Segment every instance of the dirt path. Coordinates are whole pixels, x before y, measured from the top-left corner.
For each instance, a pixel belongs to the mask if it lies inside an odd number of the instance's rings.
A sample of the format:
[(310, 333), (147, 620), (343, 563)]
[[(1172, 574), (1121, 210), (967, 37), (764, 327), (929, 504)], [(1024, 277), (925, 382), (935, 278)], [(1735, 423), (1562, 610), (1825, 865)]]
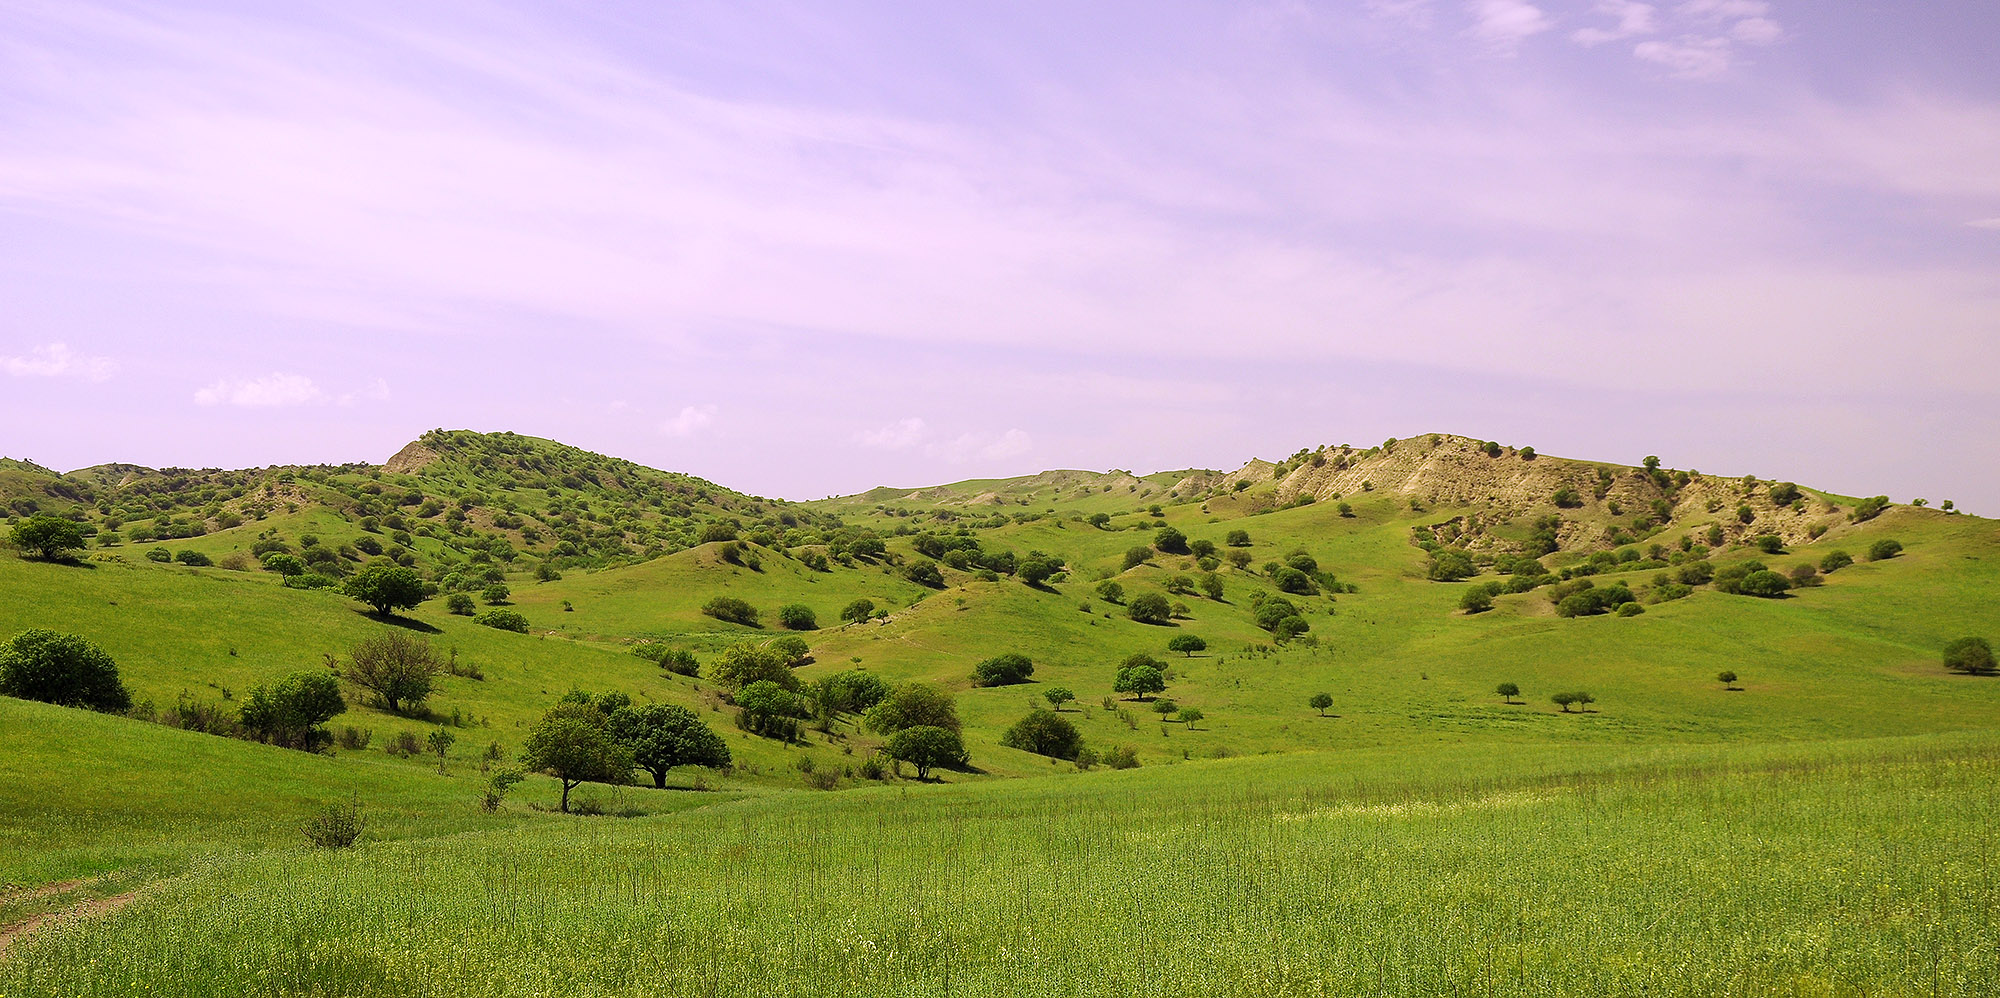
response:
[[(0, 926), (0, 959), (4, 959), (9, 949), (17, 942), (43, 926), (52, 922), (93, 918), (122, 908), (137, 897), (137, 891), (85, 900), (64, 910), (37, 915), (16, 923)], [(71, 881), (64, 884), (49, 885), (27, 895), (31, 897), (49, 896), (87, 881)]]

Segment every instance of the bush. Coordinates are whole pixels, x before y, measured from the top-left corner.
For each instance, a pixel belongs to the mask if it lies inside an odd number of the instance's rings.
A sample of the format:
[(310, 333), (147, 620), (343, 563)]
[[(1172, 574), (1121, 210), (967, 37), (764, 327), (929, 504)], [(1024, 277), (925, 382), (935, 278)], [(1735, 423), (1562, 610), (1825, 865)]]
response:
[(779, 608), (778, 613), (779, 621), (785, 628), (793, 630), (817, 630), (816, 613), (806, 605), (794, 603), (785, 605)]
[(1228, 532), (1225, 539), (1225, 545), (1232, 547), (1249, 547), (1252, 542), (1247, 530), (1237, 529)]
[(85, 548), (85, 537), (82, 524), (61, 517), (44, 514), (37, 514), (28, 517), (15, 525), (11, 531), (11, 540), (16, 547), (50, 561), (66, 560), (76, 551)]
[(1630, 617), (1639, 615), (1645, 612), (1643, 605), (1637, 602), (1627, 602), (1620, 605), (1615, 614), (1620, 617)]
[(1124, 770), (1138, 767), (1139, 763), (1136, 754), (1136, 750), (1130, 746), (1118, 746), (1108, 750), (1101, 756), (1101, 763), (1115, 770)]
[(955, 732), (962, 729), (952, 696), (937, 685), (913, 681), (896, 687), (865, 713), (864, 722), (869, 729), (881, 734), (891, 734), (909, 728), (923, 726), (937, 727)]
[(1477, 568), (1466, 554), (1456, 551), (1447, 550), (1434, 553), (1426, 576), (1434, 581), (1449, 582), (1461, 581), (1477, 574)]
[(1035, 708), (1005, 732), (1001, 740), (1003, 746), (1058, 759), (1075, 760), (1082, 747), (1082, 738), (1076, 727), (1067, 719), (1045, 709)]
[(706, 602), (701, 609), (702, 613), (719, 620), (751, 627), (758, 627), (759, 612), (746, 602), (738, 598), (725, 596), (717, 596)]
[(372, 730), (362, 729), (352, 725), (345, 725), (335, 735), (335, 742), (338, 747), (344, 750), (357, 751), (367, 748), (372, 739)]
[(1782, 539), (1778, 535), (1765, 534), (1755, 539), (1755, 546), (1765, 554), (1776, 554), (1783, 553), (1784, 547)]
[(338, 588), (341, 584), (339, 580), (330, 576), (313, 572), (309, 572), (301, 575), (284, 577), (282, 585), (287, 588), (306, 590), (318, 590)]
[(1152, 559), (1154, 551), (1148, 547), (1134, 547), (1127, 550), (1123, 560), (1123, 569), (1129, 570)]
[(1168, 623), (1171, 618), (1172, 606), (1163, 594), (1147, 593), (1133, 599), (1127, 608), (1129, 618), (1137, 622), (1156, 625)]
[(927, 560), (920, 560), (907, 565), (902, 574), (908, 581), (927, 588), (940, 589), (946, 585), (941, 571), (935, 563)]
[(1739, 594), (1765, 598), (1773, 598), (1781, 595), (1791, 588), (1791, 583), (1784, 576), (1769, 570), (1749, 572), (1741, 581), (1739, 588)]
[(259, 740), (283, 747), (314, 752), (331, 740), (323, 725), (347, 709), (337, 679), (324, 670), (295, 672), (267, 688), (261, 685), (250, 689), (241, 708), (242, 727)]
[(326, 849), (344, 849), (354, 845), (366, 828), (357, 799), (353, 799), (347, 804), (328, 804), (302, 826), (302, 831), (311, 846)]
[(1318, 587), (1306, 572), (1289, 566), (1280, 566), (1272, 575), (1273, 582), (1280, 591), (1296, 595), (1314, 595), (1318, 593)]
[(864, 713), (889, 696), (890, 688), (880, 677), (862, 670), (847, 670), (825, 678), (817, 684), (817, 699), (823, 709), (836, 713)]
[(526, 617), (516, 611), (504, 609), (490, 609), (473, 618), (475, 623), (484, 626), (512, 632), (525, 634), (529, 632), (530, 626)]
[(183, 550), (176, 553), (174, 557), (175, 561), (191, 567), (208, 567), (213, 564), (212, 560), (204, 553), (192, 550)]
[(984, 660), (976, 665), (972, 674), (973, 686), (978, 687), (992, 687), (1026, 682), (1033, 673), (1034, 667), (1030, 659), (1017, 653), (1009, 653)]
[(148, 560), (158, 563), (170, 563), (172, 559), (172, 554), (170, 550), (164, 547), (154, 547), (146, 550), (145, 555)]
[(677, 675), (692, 676), (698, 674), (698, 665), (694, 654), (686, 649), (676, 648), (653, 642), (647, 642), (634, 647), (634, 655), (655, 663), (664, 669)]
[(474, 614), (476, 609), (474, 601), (467, 593), (453, 593), (447, 597), (447, 608), (450, 613), (456, 615), (470, 616)]
[(406, 708), (414, 712), (430, 694), (434, 678), (444, 667), (426, 640), (395, 631), (374, 636), (362, 641), (352, 649), (343, 676), (348, 682), (377, 695), (391, 712), (400, 713)]
[(0, 695), (107, 712), (124, 712), (132, 707), (131, 695), (119, 678), (117, 666), (108, 654), (84, 637), (35, 628), (18, 633), (4, 646), (0, 646)]
[(1850, 519), (1856, 523), (1865, 522), (1874, 518), (1886, 509), (1890, 504), (1887, 496), (1877, 496), (1861, 500), (1851, 514)]
[(1837, 550), (1824, 555), (1819, 564), (1819, 571), (1823, 574), (1829, 574), (1852, 565), (1855, 560), (1847, 552)]
[(1155, 532), (1153, 545), (1156, 549), (1164, 553), (1185, 555), (1190, 553), (1188, 542), (1183, 532), (1173, 527), (1164, 527)]
[(1871, 562), (1891, 559), (1902, 552), (1903, 547), (1898, 541), (1891, 539), (1883, 539), (1872, 543), (1868, 551), (1868, 558)]
[(1459, 608), (1468, 614), (1475, 614), (1489, 610), (1493, 605), (1493, 598), (1484, 587), (1473, 587), (1463, 593), (1459, 602)]
[(964, 766), (970, 761), (958, 733), (954, 730), (928, 725), (918, 725), (899, 730), (891, 736), (886, 747), (887, 755), (900, 762), (909, 762), (916, 767), (918, 779), (928, 779), (932, 768)]
[(511, 595), (511, 590), (506, 584), (496, 582), (485, 587), (482, 593), (482, 600), (490, 605), (497, 605), (506, 603)]
[(1943, 661), (1946, 669), (1971, 675), (1986, 675), (1996, 671), (1995, 657), (1988, 641), (1980, 637), (1965, 637), (1953, 641), (1946, 646), (1943, 653)]
[(864, 622), (871, 618), (875, 611), (875, 604), (870, 599), (862, 598), (853, 601), (843, 608), (840, 615), (841, 620), (846, 623), (859, 623)]
[(1095, 592), (1098, 597), (1105, 602), (1115, 604), (1121, 603), (1124, 597), (1124, 587), (1115, 580), (1106, 580), (1096, 585)]

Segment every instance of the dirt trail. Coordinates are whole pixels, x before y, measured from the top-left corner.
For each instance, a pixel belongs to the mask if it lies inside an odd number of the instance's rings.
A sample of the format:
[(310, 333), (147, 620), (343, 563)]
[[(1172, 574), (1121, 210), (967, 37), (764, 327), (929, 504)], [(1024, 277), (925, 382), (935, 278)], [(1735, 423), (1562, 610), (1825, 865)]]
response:
[[(58, 921), (88, 919), (115, 911), (137, 898), (137, 890), (124, 893), (89, 899), (59, 911), (40, 914), (12, 924), (0, 925), (0, 959), (4, 959), (12, 946), (46, 924)], [(28, 899), (50, 896), (89, 882), (77, 880), (48, 885), (19, 896)]]

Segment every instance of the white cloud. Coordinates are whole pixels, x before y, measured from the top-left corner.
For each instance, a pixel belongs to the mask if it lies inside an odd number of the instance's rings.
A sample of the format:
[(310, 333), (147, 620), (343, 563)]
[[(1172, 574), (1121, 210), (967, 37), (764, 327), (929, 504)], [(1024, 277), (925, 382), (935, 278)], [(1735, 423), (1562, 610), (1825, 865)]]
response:
[(870, 447), (893, 450), (907, 449), (921, 443), (929, 433), (925, 422), (922, 418), (910, 417), (874, 430), (857, 433), (854, 438), (857, 442)]
[(1639, 43), (1634, 49), (1634, 55), (1643, 60), (1665, 66), (1673, 76), (1685, 79), (1711, 79), (1724, 74), (1731, 66), (1731, 51), (1727, 39), (1716, 38), (1684, 37), (1675, 41), (1652, 41)]
[(28, 356), (0, 356), (0, 369), (15, 377), (72, 377), (97, 382), (107, 380), (114, 373), (116, 365), (107, 357), (78, 355), (65, 344), (58, 342), (36, 347)]
[(1476, 22), (1472, 33), (1497, 47), (1511, 51), (1523, 39), (1550, 29), (1554, 25), (1541, 9), (1522, 0), (1472, 0), (1469, 6)]
[(1761, 0), (1689, 0), (1679, 5), (1678, 12), (1685, 16), (1713, 23), (1738, 18), (1758, 18), (1770, 13), (1770, 4)]
[(1429, 28), (1432, 18), (1432, 0), (1365, 0), (1365, 6), (1376, 16), (1403, 21), (1416, 28)]
[(1985, 229), (2000, 230), (2000, 217), (1991, 218), (1968, 221), (1965, 224), (1970, 227)]
[(237, 381), (222, 380), (196, 391), (193, 399), (202, 406), (228, 405), (244, 407), (288, 407), (328, 402), (328, 397), (311, 379), (296, 374), (275, 372), (260, 378)]
[(718, 406), (711, 404), (684, 406), (674, 418), (662, 423), (661, 432), (674, 437), (690, 437), (712, 424), (718, 411)]
[(981, 450), (982, 456), (988, 458), (1001, 458), (1015, 456), (1025, 453), (1032, 448), (1032, 438), (1025, 432), (1017, 428), (1012, 428)]
[(1733, 26), (1730, 32), (1730, 37), (1737, 41), (1755, 45), (1768, 45), (1780, 40), (1783, 35), (1783, 29), (1776, 21), (1761, 17), (1743, 19)]
[(1594, 6), (1593, 11), (1615, 18), (1616, 24), (1610, 28), (1586, 27), (1572, 33), (1571, 38), (1580, 44), (1591, 46), (1635, 36), (1649, 34), (1657, 30), (1655, 16), (1656, 8), (1651, 4), (1627, 0), (1603, 0)]

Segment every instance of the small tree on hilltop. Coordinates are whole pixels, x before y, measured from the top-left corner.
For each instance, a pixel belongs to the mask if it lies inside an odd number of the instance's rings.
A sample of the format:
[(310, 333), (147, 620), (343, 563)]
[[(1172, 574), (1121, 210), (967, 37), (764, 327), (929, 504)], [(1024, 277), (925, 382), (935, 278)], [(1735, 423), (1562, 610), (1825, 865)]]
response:
[(583, 782), (624, 783), (633, 767), (632, 757), (609, 734), (604, 713), (592, 705), (565, 702), (548, 711), (527, 735), (521, 757), (523, 765), (558, 779), (561, 785), (561, 811), (568, 814), (571, 791)]
[(1144, 700), (1164, 691), (1166, 686), (1163, 672), (1155, 665), (1143, 663), (1125, 665), (1118, 671), (1114, 683), (1114, 692), (1128, 694), (1137, 699)]
[(1190, 658), (1197, 652), (1205, 651), (1208, 647), (1206, 641), (1202, 637), (1191, 635), (1179, 635), (1171, 639), (1167, 645), (1169, 651), (1179, 652)]
[(1053, 710), (1060, 712), (1064, 709), (1064, 705), (1076, 699), (1072, 691), (1064, 687), (1052, 687), (1044, 692), (1044, 697), (1051, 705)]
[(1521, 690), (1518, 684), (1511, 682), (1502, 682), (1495, 688), (1495, 692), (1503, 698), (1503, 703), (1513, 704), (1521, 694)]
[(664, 788), (667, 774), (673, 767), (689, 765), (717, 768), (729, 766), (733, 758), (724, 741), (693, 712), (683, 707), (663, 704), (649, 704), (642, 706), (625, 706), (613, 712), (608, 719), (608, 729), (614, 739), (630, 752), (635, 765), (651, 774), (656, 788)]
[(899, 762), (908, 762), (916, 766), (918, 780), (928, 780), (932, 769), (947, 766), (962, 766), (969, 761), (959, 735), (953, 730), (927, 725), (919, 725), (897, 731), (890, 738), (887, 745), (887, 755)]
[(1563, 712), (1572, 712), (1572, 708), (1578, 701), (1578, 693), (1563, 692), (1552, 695), (1551, 700), (1561, 708)]
[(1994, 673), (1996, 669), (1995, 657), (1989, 642), (1981, 637), (1963, 637), (1948, 644), (1944, 649), (1943, 662), (1948, 669), (1970, 675), (1982, 675)]
[(1735, 690), (1738, 677), (1735, 672), (1729, 670), (1725, 670), (1718, 673), (1717, 680), (1723, 684), (1725, 690)]
[(428, 641), (398, 632), (376, 635), (354, 645), (342, 675), (349, 683), (376, 694), (392, 714), (416, 710), (430, 694), (434, 677), (444, 668)]
[(0, 648), (0, 695), (107, 712), (121, 712), (131, 708), (131, 696), (119, 678), (117, 666), (108, 654), (85, 638), (38, 628), (20, 632)]
[(413, 609), (426, 597), (426, 588), (422, 578), (412, 569), (390, 563), (377, 561), (363, 568), (344, 583), (343, 590), (346, 594), (372, 607), (378, 616), (388, 617), (395, 609)]
[(11, 539), (15, 546), (46, 560), (59, 561), (68, 559), (73, 551), (80, 550), (85, 546), (85, 537), (82, 525), (66, 518), (44, 514), (35, 514), (17, 523), (11, 530)]
[(1333, 698), (1327, 693), (1322, 692), (1312, 695), (1308, 705), (1317, 710), (1320, 717), (1326, 717), (1326, 712), (1333, 704)]

